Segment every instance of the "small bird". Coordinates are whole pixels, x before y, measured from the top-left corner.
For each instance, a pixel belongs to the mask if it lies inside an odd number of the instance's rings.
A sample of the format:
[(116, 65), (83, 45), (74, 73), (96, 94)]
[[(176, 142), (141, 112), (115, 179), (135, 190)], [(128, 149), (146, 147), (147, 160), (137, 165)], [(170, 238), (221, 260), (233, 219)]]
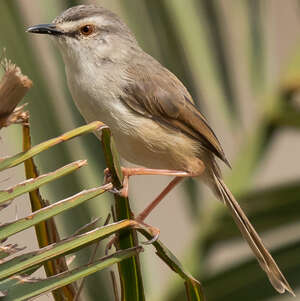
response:
[(128, 161), (143, 167), (134, 169), (123, 169), (127, 177), (136, 174), (154, 174), (175, 175), (174, 179), (167, 187), (136, 219), (142, 222), (167, 193), (184, 177), (193, 177), (201, 180), (209, 186), (218, 199), (228, 207), (237, 225), (275, 289), (280, 293), (287, 291), (294, 295), (293, 291), (252, 225), (223, 181), (216, 157), (229, 165), (219, 141), (205, 118), (196, 107), (190, 94), (178, 78), (152, 57), (142, 50), (130, 30), (115, 13), (96, 5), (80, 5), (67, 9), (50, 24), (41, 24), (30, 27), (26, 30), (31, 33), (46, 34), (53, 36), (61, 52), (64, 61), (68, 85), (77, 107), (87, 122), (100, 120), (109, 126), (121, 156)]

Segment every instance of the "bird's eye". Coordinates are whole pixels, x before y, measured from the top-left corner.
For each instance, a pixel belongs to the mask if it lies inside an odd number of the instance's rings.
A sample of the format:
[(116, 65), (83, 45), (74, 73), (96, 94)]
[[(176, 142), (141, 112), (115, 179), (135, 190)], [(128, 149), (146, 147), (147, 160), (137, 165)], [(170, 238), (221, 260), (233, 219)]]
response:
[(95, 28), (93, 25), (87, 24), (89, 25), (85, 25), (80, 28), (80, 33), (86, 36), (88, 36), (92, 34), (94, 32)]

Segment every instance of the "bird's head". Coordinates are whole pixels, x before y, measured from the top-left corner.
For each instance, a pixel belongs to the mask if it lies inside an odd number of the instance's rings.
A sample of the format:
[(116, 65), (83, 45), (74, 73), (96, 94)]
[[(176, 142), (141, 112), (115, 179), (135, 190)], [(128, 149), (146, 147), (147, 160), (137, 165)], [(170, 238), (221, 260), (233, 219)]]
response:
[(95, 63), (121, 61), (128, 58), (131, 51), (138, 48), (137, 42), (127, 26), (123, 23), (117, 15), (110, 11), (102, 7), (95, 5), (79, 5), (68, 9), (59, 16), (55, 18), (53, 22), (49, 24), (41, 24), (29, 27), (27, 31), (31, 33), (44, 34), (51, 35), (57, 42), (64, 58), (68, 60), (90, 60)]

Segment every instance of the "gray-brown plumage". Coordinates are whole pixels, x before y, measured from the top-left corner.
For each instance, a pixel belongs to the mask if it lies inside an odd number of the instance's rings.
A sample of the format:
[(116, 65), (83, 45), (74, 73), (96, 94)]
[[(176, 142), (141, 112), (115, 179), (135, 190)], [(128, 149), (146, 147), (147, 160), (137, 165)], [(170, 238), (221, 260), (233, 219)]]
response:
[(189, 93), (177, 77), (141, 49), (127, 26), (121, 21), (117, 15), (101, 7), (93, 5), (82, 5), (68, 9), (51, 24), (34, 26), (28, 29), (29, 32), (49, 34), (53, 35), (58, 43), (64, 60), (69, 88), (76, 104), (81, 113), (87, 121), (100, 120), (104, 122), (110, 127), (121, 155), (130, 162), (150, 168), (154, 168), (183, 171), (205, 182), (215, 194), (229, 209), (239, 229), (253, 251), (260, 265), (269, 277), (271, 283), (278, 292), (282, 293), (286, 290), (294, 295), (293, 291), (284, 277), (270, 254), (264, 246), (260, 238), (222, 179), (216, 158), (220, 159), (229, 165), (219, 141), (205, 118), (197, 109)]
[[(132, 74), (133, 72), (137, 73), (143, 65), (128, 68), (128, 76), (139, 79), (125, 87), (125, 97), (121, 98), (130, 108), (139, 114), (152, 119), (160, 123), (162, 127), (168, 127), (175, 131), (179, 131), (184, 133), (197, 141), (201, 150), (200, 157), (204, 149), (206, 156), (205, 162), (208, 168), (205, 172), (207, 176), (209, 184), (218, 198), (226, 204), (243, 236), (246, 240), (256, 256), (259, 263), (262, 268), (267, 274), (272, 285), (278, 292), (282, 293), (286, 290), (294, 294), (291, 288), (272, 257), (263, 244), (258, 234), (221, 178), (221, 175), (213, 154), (222, 160), (227, 164), (229, 164), (218, 140), (214, 133), (207, 123), (206, 119), (196, 108), (190, 95), (180, 81), (171, 73), (163, 67), (156, 67), (155, 69), (158, 74), (147, 74), (144, 70), (138, 74)], [(160, 80), (165, 78), (167, 82)], [(160, 73), (167, 73), (165, 76)]]
[[(134, 111), (148, 118), (150, 118), (171, 129), (184, 133), (199, 142), (199, 147), (205, 148), (213, 153), (228, 165), (229, 163), (225, 156), (224, 152), (216, 136), (208, 124), (204, 116), (198, 110), (195, 106), (191, 96), (181, 82), (170, 72), (156, 62), (149, 62), (154, 70), (145, 70), (142, 62), (138, 63), (133, 60), (134, 65), (129, 67), (126, 71), (131, 82), (124, 87), (124, 94), (120, 99)], [(148, 60), (153, 60), (149, 55)]]

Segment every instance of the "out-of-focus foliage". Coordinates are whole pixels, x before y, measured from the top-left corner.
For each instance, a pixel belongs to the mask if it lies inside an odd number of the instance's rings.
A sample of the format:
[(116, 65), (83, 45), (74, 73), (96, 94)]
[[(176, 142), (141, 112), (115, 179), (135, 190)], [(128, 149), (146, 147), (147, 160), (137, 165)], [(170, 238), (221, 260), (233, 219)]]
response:
[[(295, 235), (300, 215), (298, 208), (299, 198), (298, 187), (299, 177), (297, 155), (300, 147), (297, 141), (300, 123), (299, 100), (300, 74), (299, 46), (300, 10), (298, 1), (232, 0), (146, 0), (52, 1), (0, 0), (0, 48), (6, 47), (8, 56), (21, 66), (23, 71), (33, 79), (35, 86), (28, 97), (32, 119), (33, 144), (58, 135), (84, 122), (76, 110), (67, 91), (62, 62), (57, 51), (46, 38), (29, 37), (24, 30), (27, 25), (49, 22), (65, 8), (79, 3), (96, 2), (114, 10), (126, 20), (136, 35), (143, 48), (176, 74), (184, 83), (218, 135), (232, 162), (232, 171), (226, 172), (226, 181), (236, 195), (260, 233), (269, 232), (271, 250), (293, 288), (299, 287), (299, 236)], [(184, 233), (178, 237), (179, 230), (174, 223), (174, 234), (167, 237), (185, 245), (185, 256), (187, 265), (197, 279), (203, 282), (209, 300), (264, 300), (276, 295), (257, 264), (249, 260), (235, 261), (235, 253), (223, 260), (227, 264), (220, 264), (216, 255), (218, 249), (226, 251), (235, 246), (233, 239), (240, 237), (225, 209), (215, 201), (203, 202), (194, 181), (189, 181), (186, 186), (185, 205), (194, 231), (192, 244), (186, 243)], [(49, 186), (46, 192), (50, 199), (59, 199), (88, 187), (96, 186), (102, 175), (98, 172), (103, 168), (101, 147), (96, 138), (89, 136), (67, 144), (39, 156), (38, 165), (43, 172), (56, 169), (73, 160), (88, 158), (89, 167)], [(107, 213), (107, 208), (96, 200), (85, 204), (60, 218), (60, 231), (64, 237), (89, 221), (96, 211), (99, 215)], [(96, 275), (86, 282), (87, 300), (98, 300), (101, 293), (101, 300), (110, 300), (111, 287), (107, 285), (107, 276)], [(156, 288), (152, 300), (181, 300), (185, 289), (175, 279)], [(155, 278), (160, 270), (146, 270), (145, 284), (147, 289), (147, 279)], [(78, 258), (82, 263), (88, 254)], [(261, 189), (267, 182), (269, 187)]]

